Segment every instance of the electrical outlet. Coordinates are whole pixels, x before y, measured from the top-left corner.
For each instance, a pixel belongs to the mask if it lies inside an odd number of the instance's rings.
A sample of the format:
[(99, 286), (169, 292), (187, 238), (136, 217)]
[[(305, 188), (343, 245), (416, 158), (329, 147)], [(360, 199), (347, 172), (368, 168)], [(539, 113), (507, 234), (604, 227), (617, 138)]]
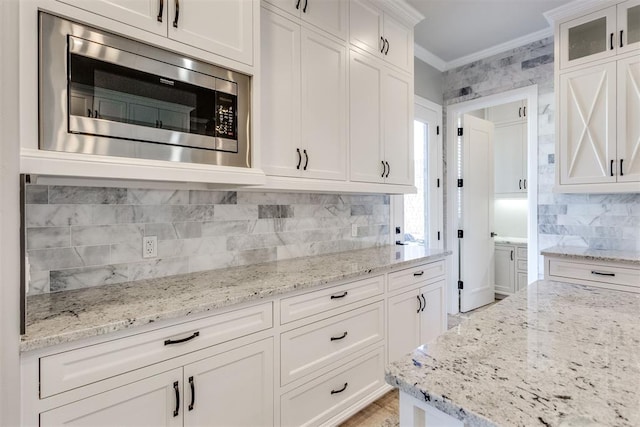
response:
[(142, 253), (143, 258), (153, 258), (157, 256), (157, 236), (144, 236), (143, 239), (143, 255)]
[(357, 237), (358, 235), (358, 226), (356, 224), (352, 224), (351, 237)]

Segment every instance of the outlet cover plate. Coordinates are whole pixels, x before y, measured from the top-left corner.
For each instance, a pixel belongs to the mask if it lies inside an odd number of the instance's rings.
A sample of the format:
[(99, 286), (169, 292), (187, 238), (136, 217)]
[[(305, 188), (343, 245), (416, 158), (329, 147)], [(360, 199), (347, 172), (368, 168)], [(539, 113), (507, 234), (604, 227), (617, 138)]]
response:
[(143, 236), (143, 252), (142, 254), (143, 258), (152, 258), (157, 257), (157, 236)]

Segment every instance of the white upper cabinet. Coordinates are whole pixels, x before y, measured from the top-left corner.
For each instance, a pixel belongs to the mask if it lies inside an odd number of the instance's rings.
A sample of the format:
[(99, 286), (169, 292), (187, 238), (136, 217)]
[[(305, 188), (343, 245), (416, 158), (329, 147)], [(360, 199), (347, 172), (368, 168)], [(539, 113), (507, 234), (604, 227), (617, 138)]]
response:
[(630, 0), (590, 14), (562, 23), (559, 28), (560, 42), (560, 69), (580, 65), (597, 60), (604, 59), (640, 48), (640, 0)]
[(518, 101), (493, 107), (487, 109), (487, 119), (495, 124), (494, 135), (494, 156), (495, 182), (494, 191), (497, 196), (520, 197), (526, 195), (528, 185), (527, 180), (528, 160), (527, 153), (528, 143), (527, 120), (527, 110), (526, 101)]
[(616, 181), (616, 129), (614, 124), (616, 115), (616, 62), (604, 64), (560, 75), (560, 115), (559, 119), (562, 123), (560, 137), (560, 184), (610, 183)]
[(413, 109), (413, 76), (387, 71), (383, 74), (382, 89), (382, 99), (383, 105), (382, 112), (384, 147), (384, 158), (387, 169), (385, 176), (385, 182), (395, 184), (412, 185), (414, 180), (413, 161), (412, 117)]
[(213, 53), (251, 65), (253, 61), (253, 7), (252, 0), (220, 0), (212, 1), (176, 0), (165, 0), (168, 4), (168, 36), (173, 39)]
[(303, 148), (304, 162), (302, 166), (303, 177), (339, 180), (346, 180), (347, 126), (346, 110), (348, 101), (347, 84), (347, 56), (346, 47), (318, 33), (302, 28), (302, 61), (301, 78), (302, 88), (301, 99), (302, 131), (300, 143)]
[(412, 91), (413, 86), (408, 74), (393, 72), (380, 61), (351, 49), (350, 56), (350, 175), (351, 181), (413, 185), (413, 169), (411, 121), (413, 96)]
[(640, 192), (640, 62), (640, 0), (628, 0), (599, 11), (588, 13), (582, 16), (564, 18), (556, 24), (556, 50), (561, 58), (556, 67), (556, 97), (558, 108), (556, 122), (558, 141), (556, 152), (556, 191), (605, 193)]
[(617, 62), (618, 79), (618, 143), (617, 147), (618, 167), (618, 182), (640, 182), (640, 56), (637, 55)]
[(186, 0), (85, 0), (81, 1), (59, 0), (60, 1), (156, 34), (161, 35), (208, 52), (250, 65), (253, 65), (253, 0), (224, 0), (208, 1)]
[(527, 115), (528, 111), (527, 110), (526, 101), (517, 101), (492, 107), (487, 110), (487, 119), (495, 124), (500, 124), (516, 122), (526, 122)]
[(413, 63), (413, 28), (402, 23), (386, 12), (381, 10), (368, 0), (350, 0), (350, 40), (351, 44), (370, 53), (382, 58), (387, 62), (406, 71), (412, 71)]
[(262, 111), (263, 169), (271, 175), (340, 180), (346, 180), (347, 128), (347, 60), (346, 47), (342, 44), (267, 10), (262, 9)]
[(348, 0), (265, 0), (280, 9), (337, 37), (346, 41), (348, 33)]

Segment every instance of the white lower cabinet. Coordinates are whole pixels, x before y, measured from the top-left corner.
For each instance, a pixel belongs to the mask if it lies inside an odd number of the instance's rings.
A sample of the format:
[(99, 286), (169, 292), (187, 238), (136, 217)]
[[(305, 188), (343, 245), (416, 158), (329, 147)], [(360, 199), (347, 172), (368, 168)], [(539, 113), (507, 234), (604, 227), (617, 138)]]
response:
[(179, 413), (174, 415), (176, 408), (182, 404), (179, 394), (183, 389), (182, 378), (182, 369), (176, 369), (105, 392), (40, 414), (40, 426), (44, 427), (55, 426), (84, 426), (88, 427), (101, 426), (146, 426), (150, 427), (173, 426), (182, 426), (182, 418)]
[(43, 413), (40, 419), (40, 426), (150, 426), (264, 426), (273, 425), (273, 348), (272, 339), (268, 339), (219, 354), (188, 365), (129, 384)]
[(389, 362), (397, 360), (422, 344), (428, 343), (446, 330), (445, 289), (445, 280), (440, 281), (419, 287), (392, 297), (388, 301), (388, 328), (389, 344), (388, 348)]
[(24, 353), (22, 357), (23, 399), (22, 426), (60, 426), (273, 426), (337, 425), (391, 389), (384, 381), (385, 364), (432, 340), (446, 329), (444, 261), (439, 260), (399, 270), (294, 293), (248, 306), (140, 332), (135, 332), (117, 337), (92, 338), (76, 345), (65, 345)]
[(527, 245), (523, 244), (509, 244), (495, 243), (495, 293), (501, 295), (510, 295), (528, 286), (527, 253)]

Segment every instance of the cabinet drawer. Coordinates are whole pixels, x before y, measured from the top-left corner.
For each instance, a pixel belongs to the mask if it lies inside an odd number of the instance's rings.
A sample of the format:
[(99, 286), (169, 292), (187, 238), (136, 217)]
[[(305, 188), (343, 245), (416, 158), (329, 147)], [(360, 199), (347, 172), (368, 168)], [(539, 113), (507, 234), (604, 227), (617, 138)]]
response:
[(383, 303), (382, 301), (334, 317), (283, 333), (281, 337), (281, 386), (312, 372), (366, 346), (370, 345), (384, 338), (384, 316)]
[(636, 292), (640, 292), (640, 269), (627, 268), (605, 264), (573, 262), (556, 259), (549, 259), (549, 278), (560, 280), (566, 279), (568, 281), (594, 285), (604, 284), (621, 285), (616, 287), (618, 289), (624, 289)]
[(526, 272), (527, 270), (527, 260), (524, 260), (518, 259), (517, 264), (517, 270), (521, 272), (523, 271)]
[(375, 277), (325, 289), (320, 290), (289, 298), (282, 299), (281, 304), (281, 323), (283, 324), (313, 315), (325, 312), (332, 309), (337, 308), (380, 294), (384, 291), (384, 280), (383, 276)]
[(421, 283), (444, 276), (445, 272), (445, 261), (440, 261), (411, 268), (391, 273), (388, 276), (388, 288), (390, 292), (404, 287)]
[(516, 257), (519, 259), (527, 260), (527, 247), (516, 247)]
[[(40, 397), (44, 398), (152, 364), (255, 332), (273, 327), (272, 302), (267, 303), (149, 332), (44, 357), (40, 358)], [(171, 342), (191, 338), (191, 339), (176, 343)]]
[(381, 347), (376, 350), (345, 364), (341, 369), (332, 371), (325, 375), (303, 386), (284, 394), (281, 398), (281, 426), (298, 426), (317, 425), (323, 423), (336, 414), (359, 401), (384, 385), (384, 355), (383, 348)]

